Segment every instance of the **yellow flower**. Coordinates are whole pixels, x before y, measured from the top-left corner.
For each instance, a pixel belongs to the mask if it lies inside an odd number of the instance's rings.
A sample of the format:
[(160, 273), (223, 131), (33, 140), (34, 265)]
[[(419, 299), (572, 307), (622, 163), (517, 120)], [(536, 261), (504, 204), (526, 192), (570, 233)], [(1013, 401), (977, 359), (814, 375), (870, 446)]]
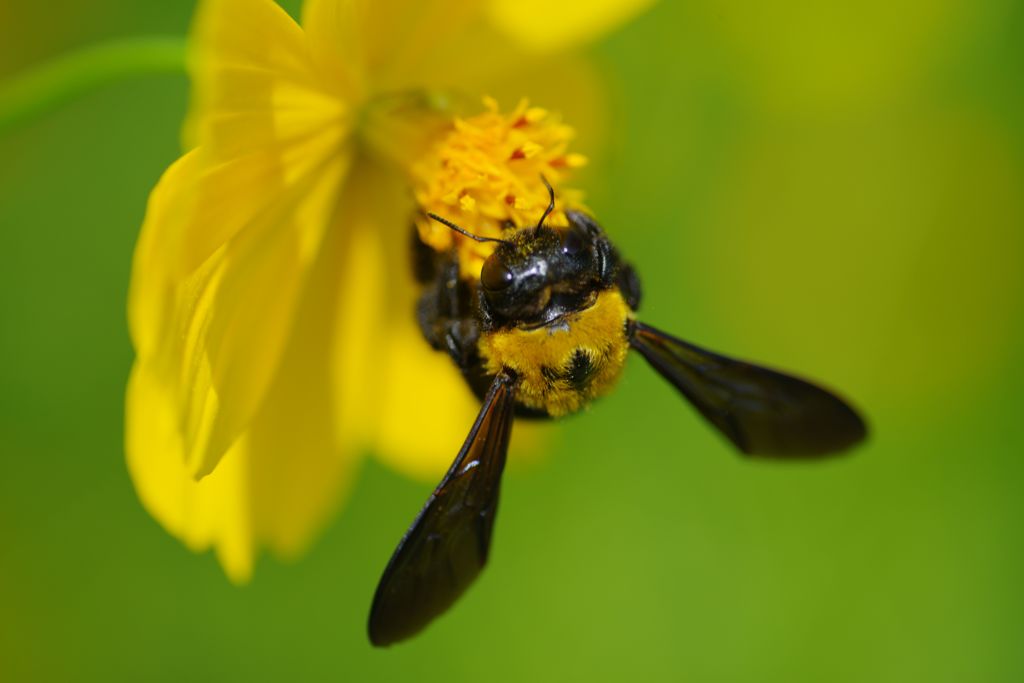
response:
[[(536, 216), (545, 199), (520, 187), (540, 169), (553, 176), (582, 161), (564, 148), (571, 132), (545, 111), (525, 106), (503, 116), (492, 103), (480, 115), (454, 121), (438, 103), (521, 89), (568, 112), (600, 111), (586, 66), (565, 49), (600, 34), (648, 4), (646, 0), (596, 0), (552, 4), (509, 0), (308, 0), (299, 25), (271, 0), (206, 0), (197, 11), (191, 65), (195, 93), (185, 135), (188, 152), (170, 167), (152, 193), (134, 260), (129, 306), (130, 331), (137, 355), (126, 397), (126, 447), (129, 469), (142, 502), (158, 521), (195, 551), (213, 547), (230, 579), (245, 581), (261, 548), (286, 557), (300, 554), (343, 497), (365, 448), (406, 472), (437, 477), (456, 452), (478, 406), (448, 358), (428, 348), (413, 323), (414, 290), (406, 252), (415, 202), (470, 220)], [(510, 144), (523, 173), (503, 175), (500, 199), (492, 186), (466, 184), (465, 169), (446, 176), (437, 165), (445, 154), (464, 162), (472, 156), (457, 150), (470, 135), (494, 135), (498, 130), (506, 138), (490, 140), (491, 151)], [(521, 118), (533, 131), (515, 127)]]

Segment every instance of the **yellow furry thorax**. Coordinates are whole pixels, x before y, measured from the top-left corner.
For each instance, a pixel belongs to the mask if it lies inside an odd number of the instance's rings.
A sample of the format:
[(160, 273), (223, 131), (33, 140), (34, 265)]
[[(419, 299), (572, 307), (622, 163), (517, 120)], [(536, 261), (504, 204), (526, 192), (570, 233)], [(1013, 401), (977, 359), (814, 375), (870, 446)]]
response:
[(614, 386), (622, 372), (629, 347), (625, 326), (633, 313), (617, 289), (609, 289), (600, 293), (592, 306), (572, 314), (552, 325), (534, 329), (508, 328), (483, 333), (479, 341), (479, 349), (488, 373), (495, 374), (506, 368), (516, 373), (517, 379), (516, 399), (527, 408), (544, 412), (554, 417), (576, 412), (592, 400), (609, 392)]

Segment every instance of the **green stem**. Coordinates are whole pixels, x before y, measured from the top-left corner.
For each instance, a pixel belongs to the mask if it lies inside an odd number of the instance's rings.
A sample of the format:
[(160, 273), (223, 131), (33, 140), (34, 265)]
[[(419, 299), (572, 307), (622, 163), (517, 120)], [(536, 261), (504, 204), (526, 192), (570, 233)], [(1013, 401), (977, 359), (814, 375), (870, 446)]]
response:
[(84, 94), (125, 78), (149, 74), (182, 73), (185, 68), (185, 40), (181, 38), (150, 37), (120, 40), (87, 48), (69, 55), (57, 58), (0, 83), (0, 135), (24, 122), (38, 117)]

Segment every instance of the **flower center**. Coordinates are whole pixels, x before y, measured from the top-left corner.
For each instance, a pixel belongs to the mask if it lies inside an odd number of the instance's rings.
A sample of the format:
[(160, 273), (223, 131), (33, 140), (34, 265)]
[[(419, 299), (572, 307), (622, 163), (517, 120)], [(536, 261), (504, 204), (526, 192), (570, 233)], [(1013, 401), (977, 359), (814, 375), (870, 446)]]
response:
[(531, 106), (524, 100), (510, 113), (501, 113), (494, 99), (484, 98), (484, 112), (474, 116), (454, 119), (446, 132), (410, 167), (415, 197), (422, 213), (416, 217), (416, 225), (423, 242), (440, 252), (456, 249), (463, 276), (477, 278), (483, 263), (496, 246), (493, 242), (477, 242), (427, 218), (426, 212), (435, 213), (477, 236), (499, 238), (520, 227), (535, 225), (548, 206), (549, 195), (542, 176), (556, 188), (556, 209), (545, 221), (553, 227), (566, 226), (565, 208), (579, 207), (582, 199), (581, 191), (560, 187), (568, 172), (585, 164), (585, 157), (567, 150), (575, 131), (546, 110)]

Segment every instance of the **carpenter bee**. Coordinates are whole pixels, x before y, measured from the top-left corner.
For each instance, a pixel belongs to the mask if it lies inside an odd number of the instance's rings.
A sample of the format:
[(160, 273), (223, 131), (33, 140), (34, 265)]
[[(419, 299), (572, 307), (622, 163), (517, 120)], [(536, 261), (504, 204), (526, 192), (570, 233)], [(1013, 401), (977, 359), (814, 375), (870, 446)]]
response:
[(456, 459), (396, 548), (377, 587), (369, 617), (369, 638), (375, 646), (386, 646), (413, 636), (446, 611), (477, 577), (486, 563), (496, 514), (500, 485), (514, 417), (555, 417), (572, 413), (611, 389), (622, 370), (629, 348), (637, 351), (743, 454), (775, 458), (810, 458), (840, 452), (865, 438), (866, 426), (855, 410), (836, 395), (794, 376), (710, 352), (635, 320), (641, 296), (640, 281), (593, 218), (579, 211), (566, 211), (567, 228), (555, 228), (544, 225), (555, 204), (555, 193), (545, 179), (551, 202), (535, 226), (507, 226), (504, 240), (473, 235), (439, 215), (428, 217), (473, 240), (496, 243), (477, 280), (461, 279), (457, 254), (439, 254), (416, 240), (416, 272), (424, 288), (416, 310), (424, 337), (436, 349), (449, 354), (483, 404)]

